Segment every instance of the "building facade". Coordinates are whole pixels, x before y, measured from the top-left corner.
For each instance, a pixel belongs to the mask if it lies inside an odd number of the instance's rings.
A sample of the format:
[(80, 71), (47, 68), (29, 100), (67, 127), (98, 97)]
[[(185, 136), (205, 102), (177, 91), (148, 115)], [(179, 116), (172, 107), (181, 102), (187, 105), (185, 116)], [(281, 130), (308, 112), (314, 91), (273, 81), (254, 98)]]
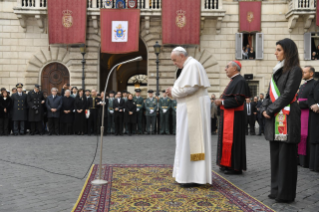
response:
[[(261, 31), (256, 33), (247, 34), (239, 32), (239, 11), (238, 0), (201, 0), (201, 29), (200, 46), (186, 46), (189, 54), (197, 59), (204, 65), (211, 83), (210, 93), (221, 94), (229, 81), (224, 70), (228, 61), (236, 59), (240, 60), (242, 64), (242, 74), (253, 74), (253, 78), (248, 81), (254, 95), (265, 91), (266, 93), (273, 68), (277, 62), (274, 54), (276, 41), (285, 38), (292, 38), (297, 44), (302, 67), (309, 64), (319, 69), (318, 61), (311, 60), (311, 55), (319, 44), (316, 36), (319, 31), (316, 25), (316, 6), (314, 0), (266, 0), (262, 2)], [(77, 46), (54, 45), (48, 45), (47, 13), (46, 0), (0, 0), (0, 86), (10, 89), (20, 82), (24, 83), (26, 89), (32, 89), (34, 84), (40, 84), (43, 90), (49, 93), (50, 87), (59, 87), (68, 82), (73, 86), (82, 87), (82, 56)], [(153, 46), (157, 40), (161, 45), (161, 0), (138, 0), (138, 7), (141, 11), (139, 52), (120, 55), (100, 54), (100, 34), (99, 11), (103, 4), (103, 0), (88, 0), (87, 17), (87, 52), (85, 56), (85, 88), (103, 90), (106, 77), (112, 66), (122, 61), (139, 55), (143, 56), (143, 61), (121, 66), (112, 76), (109, 88), (115, 90), (126, 90), (130, 78), (135, 75), (147, 75), (147, 89), (156, 89), (156, 57)], [(176, 70), (170, 59), (170, 53), (174, 46), (162, 46), (159, 56), (159, 85), (160, 91), (174, 84)], [(242, 47), (248, 44), (256, 50), (256, 59), (246, 61), (241, 54)]]

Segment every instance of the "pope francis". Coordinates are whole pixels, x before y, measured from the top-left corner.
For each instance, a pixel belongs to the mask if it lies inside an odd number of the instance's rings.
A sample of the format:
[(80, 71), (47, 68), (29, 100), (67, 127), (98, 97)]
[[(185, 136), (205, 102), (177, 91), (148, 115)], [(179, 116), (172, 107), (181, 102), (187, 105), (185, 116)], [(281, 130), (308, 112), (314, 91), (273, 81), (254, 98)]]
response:
[(210, 121), (210, 108), (211, 104), (207, 89), (210, 85), (205, 69), (197, 60), (189, 56), (184, 48), (178, 47), (171, 52), (171, 58), (175, 66), (179, 68), (180, 73), (173, 87), (168, 88), (166, 92), (171, 97), (177, 100), (176, 131), (176, 147), (174, 163), (173, 176), (177, 182), (181, 184), (184, 187), (192, 187), (207, 183), (211, 184), (212, 182), (211, 146)]

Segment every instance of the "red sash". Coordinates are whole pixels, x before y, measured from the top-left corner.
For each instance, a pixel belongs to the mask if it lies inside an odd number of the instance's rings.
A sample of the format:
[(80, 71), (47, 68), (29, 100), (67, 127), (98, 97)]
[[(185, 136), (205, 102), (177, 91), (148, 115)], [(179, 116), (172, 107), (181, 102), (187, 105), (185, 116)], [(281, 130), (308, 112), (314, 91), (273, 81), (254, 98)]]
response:
[(235, 111), (243, 111), (244, 109), (244, 103), (243, 105), (236, 108), (225, 109), (224, 106), (220, 106), (220, 109), (224, 111), (223, 123), (223, 127), (222, 154), (222, 159), (221, 157), (220, 165), (228, 167), (231, 167), (231, 161), (233, 140), (234, 132), (233, 134), (234, 126), (234, 119)]

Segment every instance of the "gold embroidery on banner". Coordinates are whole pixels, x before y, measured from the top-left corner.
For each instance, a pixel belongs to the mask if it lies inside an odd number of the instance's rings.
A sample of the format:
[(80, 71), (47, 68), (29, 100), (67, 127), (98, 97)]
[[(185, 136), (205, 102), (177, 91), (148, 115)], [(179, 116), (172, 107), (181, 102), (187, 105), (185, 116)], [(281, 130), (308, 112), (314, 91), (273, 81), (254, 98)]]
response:
[(73, 11), (67, 10), (65, 10), (61, 13), (63, 13), (62, 21), (62, 25), (66, 28), (68, 29), (69, 28), (73, 25), (73, 17), (71, 16), (72, 12)]
[(186, 24), (186, 15), (185, 17), (186, 11), (180, 10), (176, 11), (177, 14), (176, 19), (176, 24), (181, 30)]
[(247, 15), (247, 19), (250, 24), (253, 20), (254, 18), (254, 16), (253, 12), (248, 12)]

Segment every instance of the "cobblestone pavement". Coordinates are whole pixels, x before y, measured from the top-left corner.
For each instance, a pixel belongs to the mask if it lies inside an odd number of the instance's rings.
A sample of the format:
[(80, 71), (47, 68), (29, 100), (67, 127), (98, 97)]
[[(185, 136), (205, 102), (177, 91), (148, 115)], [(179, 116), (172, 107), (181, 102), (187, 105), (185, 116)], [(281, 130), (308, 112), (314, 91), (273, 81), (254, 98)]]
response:
[[(89, 167), (95, 152), (96, 144), (99, 138), (91, 136), (24, 136), (18, 137), (11, 136), (7, 137), (0, 137), (0, 212), (32, 212), (45, 211), (49, 212), (70, 211), (75, 203), (86, 179), (85, 174)], [(247, 156), (248, 170), (242, 176), (226, 176), (220, 173), (215, 163), (217, 136), (212, 136), (213, 170), (225, 177), (237, 186), (272, 208), (277, 211), (319, 211), (319, 174), (299, 167), (297, 197), (295, 202), (290, 204), (276, 204), (275, 201), (267, 198), (270, 188), (269, 143), (261, 136), (247, 136)], [(103, 163), (114, 164), (173, 164), (175, 145), (175, 136), (134, 136), (128, 137), (106, 136), (104, 140), (103, 157)], [(98, 153), (94, 163), (98, 163), (99, 159)]]

